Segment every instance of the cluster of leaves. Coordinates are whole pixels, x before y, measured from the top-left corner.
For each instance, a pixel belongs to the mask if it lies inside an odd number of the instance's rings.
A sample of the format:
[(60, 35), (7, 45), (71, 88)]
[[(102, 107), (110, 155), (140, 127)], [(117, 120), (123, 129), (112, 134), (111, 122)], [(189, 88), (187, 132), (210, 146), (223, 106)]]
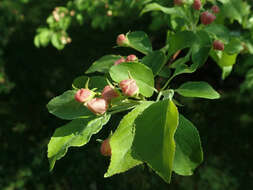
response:
[[(15, 84), (10, 80), (6, 72), (6, 64), (5, 51), (8, 44), (10, 43), (12, 35), (16, 32), (26, 24), (29, 23), (29, 25), (37, 25), (41, 22), (41, 18), (45, 10), (54, 5), (57, 0), (51, 1), (48, 3), (50, 1), (41, 0), (35, 2), (41, 5), (38, 6), (33, 2), (29, 0), (12, 1), (6, 0), (2, 0), (0, 4), (0, 10), (1, 14), (0, 21), (0, 36), (1, 34), (0, 43), (0, 93), (3, 92), (7, 93), (13, 88)], [(33, 7), (33, 9), (29, 9), (28, 7)]]
[[(225, 79), (231, 72), (237, 57), (240, 53), (252, 53), (252, 18), (250, 14), (250, 7), (246, 2), (233, 0), (229, 1), (210, 2), (202, 1), (202, 8), (197, 10), (192, 7), (193, 1), (186, 1), (180, 6), (167, 7), (156, 3), (146, 2), (141, 14), (156, 10), (169, 16), (170, 29), (167, 33), (167, 39), (164, 47), (158, 50), (153, 50), (151, 43), (146, 33), (139, 31), (126, 33), (127, 42), (123, 46), (136, 50), (145, 55), (136, 62), (127, 62), (117, 65), (113, 65), (121, 56), (117, 55), (107, 55), (94, 62), (85, 74), (97, 72), (104, 73), (103, 77), (99, 76), (91, 77), (91, 82), (89, 88), (97, 88), (102, 90), (107, 81), (118, 83), (129, 78), (129, 74), (135, 80), (139, 88), (141, 99), (129, 98), (129, 102), (118, 101), (103, 115), (94, 115), (83, 105), (75, 101), (74, 96), (77, 88), (83, 88), (89, 79), (85, 76), (78, 77), (73, 83), (74, 90), (68, 91), (50, 101), (48, 105), (49, 112), (60, 118), (72, 121), (56, 130), (48, 145), (48, 156), (50, 163), (50, 169), (53, 169), (55, 162), (65, 155), (70, 146), (82, 146), (89, 142), (92, 135), (98, 133), (109, 120), (112, 115), (130, 109), (134, 109), (123, 117), (117, 128), (110, 137), (111, 155), (111, 161), (108, 169), (104, 176), (109, 177), (118, 173), (124, 172), (137, 165), (145, 163), (166, 181), (170, 182), (172, 171), (180, 175), (191, 175), (193, 171), (203, 160), (203, 155), (198, 131), (191, 122), (179, 113), (176, 105), (180, 105), (174, 97), (174, 93), (187, 97), (214, 99), (221, 97), (208, 83), (200, 81), (187, 81), (174, 90), (170, 86), (172, 81), (176, 76), (186, 73), (192, 73), (205, 64), (209, 56), (215, 61), (222, 70), (222, 78)], [(219, 5), (220, 10), (214, 23), (205, 23), (199, 24), (200, 16), (205, 11), (209, 11), (213, 3)], [(229, 19), (231, 23), (238, 22), (241, 26), (240, 31), (225, 27), (225, 23)], [(213, 48), (213, 43), (216, 39), (220, 41), (225, 45), (224, 52)], [(181, 52), (185, 52), (186, 56), (177, 57)], [(64, 8), (59, 10), (64, 12)]]
[(140, 1), (132, 0), (115, 1), (83, 0), (75, 0), (73, 1), (69, 1), (66, 6), (57, 7), (47, 19), (48, 27), (42, 27), (38, 28), (37, 33), (34, 39), (34, 42), (37, 47), (45, 47), (51, 42), (54, 47), (60, 50), (64, 48), (66, 44), (70, 43), (71, 41), (67, 42), (64, 38), (68, 39), (69, 35), (67, 31), (73, 23), (74, 24), (78, 23), (81, 25), (88, 22), (86, 20), (91, 20), (92, 27), (97, 28), (105, 29), (108, 25), (112, 25), (116, 18), (129, 18), (136, 19), (141, 8), (145, 0), (138, 0)]
[[(49, 112), (63, 119), (74, 120), (69, 123), (57, 129), (52, 138), (48, 146), (48, 154), (51, 170), (55, 163), (55, 161), (61, 158), (66, 154), (68, 147), (75, 146), (83, 146), (89, 141), (92, 135), (100, 131), (113, 114), (123, 111), (130, 107), (134, 109), (124, 116), (117, 128), (110, 138), (110, 144), (112, 152), (111, 161), (107, 172), (104, 177), (109, 177), (115, 174), (123, 172), (133, 167), (142, 163), (146, 163), (162, 177), (165, 181), (170, 182), (171, 172), (173, 171), (181, 175), (191, 175), (196, 167), (202, 162), (203, 156), (199, 135), (197, 130), (191, 122), (183, 116), (179, 114), (173, 98), (174, 91), (183, 96), (188, 97), (198, 97), (212, 99), (219, 98), (219, 94), (209, 85), (205, 82), (186, 82), (176, 89), (168, 89), (160, 91), (156, 101), (152, 101), (153, 94), (156, 90), (154, 88), (154, 77), (159, 75), (168, 60), (164, 52), (159, 50), (153, 52), (151, 44), (147, 36), (144, 32), (137, 31), (126, 34), (129, 41), (128, 46), (143, 53), (145, 56), (138, 62), (127, 62), (116, 65), (113, 64), (121, 56), (113, 55), (106, 55), (95, 62), (85, 73), (102, 72), (113, 81), (118, 82), (128, 78), (129, 73), (139, 86), (140, 93), (143, 97), (142, 100), (135, 100), (139, 104), (126, 103), (122, 105), (122, 102), (108, 110), (106, 114), (101, 116), (96, 116), (80, 103), (76, 102), (74, 98), (75, 90), (69, 91), (51, 100), (48, 105)], [(105, 86), (106, 78), (100, 76), (90, 77), (90, 88), (96, 88), (101, 89)], [(83, 76), (77, 78), (73, 83), (74, 88), (83, 88), (87, 81), (87, 77)], [(177, 74), (185, 72), (181, 68)], [(167, 53), (170, 54), (171, 50)]]

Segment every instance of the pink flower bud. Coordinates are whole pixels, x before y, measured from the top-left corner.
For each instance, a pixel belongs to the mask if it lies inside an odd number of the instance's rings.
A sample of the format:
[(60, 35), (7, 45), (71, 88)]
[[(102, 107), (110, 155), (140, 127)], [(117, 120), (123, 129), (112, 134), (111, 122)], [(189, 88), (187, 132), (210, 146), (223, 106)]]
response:
[(118, 35), (117, 39), (116, 43), (117, 41), (117, 45), (121, 46), (125, 46), (129, 44), (129, 42), (127, 38), (124, 34), (119, 34), (121, 35)]
[(88, 109), (94, 113), (97, 114), (103, 114), (107, 111), (108, 107), (108, 105), (107, 101), (103, 98), (94, 98), (88, 102), (87, 105)]
[(213, 47), (216, 51), (217, 50), (223, 51), (224, 49), (224, 45), (221, 41), (217, 40), (216, 39), (213, 43)]
[(193, 7), (195, 10), (200, 10), (202, 5), (201, 6), (201, 1), (199, 0), (194, 0)]
[(106, 85), (108, 86), (105, 86), (102, 92), (102, 97), (107, 101), (109, 101), (113, 98), (115, 98), (119, 96), (119, 94), (114, 90), (115, 89), (110, 86), (110, 85)]
[(128, 96), (132, 96), (136, 95), (139, 91), (139, 87), (137, 85), (135, 80), (133, 79), (128, 79), (121, 81), (119, 84), (121, 89), (124, 94)]
[(92, 98), (93, 97), (93, 93), (92, 91), (88, 89), (82, 89), (84, 88), (80, 89), (76, 92), (75, 96), (75, 100), (82, 103), (86, 102)]
[(137, 55), (132, 54), (130, 55), (128, 55), (126, 59), (126, 62), (131, 62), (136, 61), (139, 59), (135, 56)]
[(174, 0), (174, 5), (181, 6), (183, 4), (183, 0)]
[(109, 141), (109, 139), (105, 139), (102, 143), (100, 149), (101, 154), (104, 156), (111, 156), (111, 149)]
[(207, 11), (206, 11), (202, 13), (201, 14), (201, 23), (205, 25), (211, 24), (216, 18), (216, 16), (211, 13)]
[(114, 65), (117, 65), (121, 63), (126, 61), (123, 57), (119, 59), (114, 62)]
[(214, 14), (218, 14), (220, 10), (218, 6), (217, 5), (213, 5), (215, 6), (211, 6), (213, 7), (211, 8)]

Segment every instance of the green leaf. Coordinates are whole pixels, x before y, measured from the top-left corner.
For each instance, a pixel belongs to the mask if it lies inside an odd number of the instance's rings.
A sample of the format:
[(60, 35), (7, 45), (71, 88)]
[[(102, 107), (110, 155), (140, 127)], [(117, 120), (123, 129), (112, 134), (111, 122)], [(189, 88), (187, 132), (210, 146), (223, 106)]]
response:
[(167, 38), (167, 44), (169, 44), (169, 48), (168, 53), (170, 56), (177, 51), (188, 47), (192, 47), (192, 46), (196, 40), (196, 36), (193, 32), (189, 31), (185, 31), (181, 32), (177, 32), (176, 34), (170, 35)]
[(222, 13), (227, 17), (231, 19), (237, 20), (241, 25), (243, 21), (243, 17), (248, 15), (250, 12), (250, 6), (246, 3), (248, 2), (244, 2), (241, 0), (232, 0), (226, 1), (222, 0), (223, 4), (224, 3), (222, 7)]
[(131, 155), (131, 148), (134, 136), (134, 123), (136, 118), (149, 106), (154, 102), (144, 102), (126, 115), (121, 121), (119, 125), (114, 133), (110, 139), (110, 144), (112, 153), (111, 160), (109, 167), (106, 174), (105, 173), (105, 177), (109, 177), (116, 174), (124, 172), (132, 168), (137, 165), (141, 164), (142, 162), (133, 158)]
[(51, 35), (51, 31), (47, 29), (43, 29), (40, 33), (39, 36), (40, 44), (45, 47), (46, 46), (47, 46), (50, 41)]
[(244, 48), (243, 48), (241, 40), (237, 38), (232, 38), (230, 42), (228, 42), (230, 43), (226, 45), (224, 50), (227, 54), (231, 55), (232, 54), (237, 54), (241, 52)]
[(201, 143), (198, 131), (192, 123), (182, 115), (180, 113), (179, 118), (179, 124), (175, 134), (176, 149), (173, 168), (173, 171), (180, 175), (192, 175), (194, 170), (203, 160), (203, 153), (201, 145)]
[(212, 25), (205, 26), (204, 29), (206, 31), (211, 35), (213, 35), (214, 38), (217, 38), (224, 41), (224, 42), (228, 42), (230, 37), (228, 34), (231, 32), (223, 25), (216, 24), (212, 24)]
[(103, 90), (106, 85), (108, 85), (106, 80), (105, 77), (99, 76), (90, 77), (85, 76), (81, 76), (79, 77), (78, 77), (74, 80), (72, 85), (76, 88), (85, 88), (85, 85), (89, 77), (89, 90), (90, 89), (97, 88), (98, 92), (99, 91)]
[(184, 73), (191, 73), (195, 72), (199, 65), (197, 64), (199, 63), (194, 63), (189, 66), (184, 63), (187, 63), (190, 59), (191, 51), (189, 51), (186, 56), (178, 59), (170, 66), (170, 68), (174, 68), (175, 70), (171, 78), (170, 79), (170, 80), (176, 76)]
[(34, 44), (38, 49), (40, 46), (40, 37), (38, 33), (34, 38)]
[(193, 44), (192, 48), (192, 61), (193, 63), (198, 65), (198, 67), (199, 67), (205, 63), (207, 59), (212, 46), (212, 42), (207, 32), (206, 32), (202, 30), (196, 33), (196, 40)]
[(236, 59), (238, 54), (234, 54), (230, 55), (224, 52), (223, 51), (221, 57), (218, 61), (218, 65), (222, 68), (222, 67), (226, 67), (234, 65), (236, 63)]
[(167, 182), (170, 182), (174, 159), (175, 150), (175, 146), (174, 135), (176, 131), (178, 124), (178, 112), (177, 108), (171, 100), (165, 100), (154, 103), (146, 109), (144, 111), (141, 115), (139, 115), (135, 122), (135, 135), (132, 147), (133, 147), (133, 151), (132, 155), (136, 158), (141, 160), (145, 162)]
[(66, 154), (69, 147), (79, 147), (84, 145), (89, 142), (90, 139), (92, 135), (98, 133), (102, 128), (109, 120), (110, 119), (110, 115), (107, 115), (99, 117), (90, 119), (80, 119), (74, 120), (63, 126), (57, 129), (56, 130), (51, 139), (48, 145), (48, 157), (50, 165), (50, 170), (52, 170), (55, 164), (56, 160), (60, 159)]
[(137, 31), (133, 32), (127, 33), (127, 37), (129, 41), (129, 42), (128, 46), (144, 54), (148, 54), (148, 53), (152, 52), (152, 46), (147, 34), (141, 31)]
[(185, 13), (184, 12), (180, 7), (176, 7), (168, 8), (160, 5), (156, 3), (149, 3), (151, 4), (147, 4), (141, 12), (141, 14), (143, 14), (147, 12), (154, 11), (160, 11), (166, 14), (172, 15), (176, 15), (180, 17), (185, 17)]
[(220, 98), (220, 97), (219, 93), (214, 90), (208, 83), (204, 82), (187, 82), (183, 84), (177, 89), (175, 91), (181, 95), (187, 97), (194, 97), (203, 98), (212, 99), (216, 99)]
[(93, 63), (86, 72), (86, 74), (96, 72), (107, 73), (112, 65), (115, 64), (113, 63), (122, 57), (118, 55), (108, 55), (101, 57), (101, 58)]
[(154, 89), (154, 77), (152, 72), (151, 69), (144, 65), (140, 63), (136, 62), (125, 62), (127, 63), (122, 63), (118, 65), (114, 66), (112, 66), (109, 72), (111, 77), (114, 81), (119, 82), (121, 81), (129, 78), (129, 73), (130, 73), (132, 78), (136, 80), (136, 82), (139, 88), (140, 94), (142, 94), (144, 96), (148, 97), (152, 96)]
[(64, 47), (65, 46), (61, 43), (60, 38), (60, 34), (56, 33), (53, 33), (52, 35), (51, 42), (53, 46), (59, 50), (62, 50)]
[(172, 73), (170, 68), (168, 68), (170, 67), (165, 65), (158, 74), (160, 76), (165, 78), (169, 78), (170, 77)]
[(85, 118), (93, 116), (94, 114), (87, 109), (83, 104), (76, 101), (74, 97), (76, 92), (75, 90), (68, 90), (61, 95), (54, 98), (48, 103), (47, 107), (49, 112), (54, 115), (62, 119), (70, 120), (80, 118)]
[(251, 68), (246, 74), (246, 76), (245, 81), (241, 84), (240, 88), (242, 92), (245, 92), (247, 90), (251, 90), (253, 87), (253, 68)]
[(154, 51), (150, 53), (142, 59), (142, 63), (146, 65), (152, 69), (154, 75), (156, 76), (160, 71), (166, 62), (166, 58), (165, 54), (161, 51)]
[(226, 67), (222, 67), (222, 80), (223, 80), (230, 75), (231, 71), (232, 73), (233, 66), (224, 66)]

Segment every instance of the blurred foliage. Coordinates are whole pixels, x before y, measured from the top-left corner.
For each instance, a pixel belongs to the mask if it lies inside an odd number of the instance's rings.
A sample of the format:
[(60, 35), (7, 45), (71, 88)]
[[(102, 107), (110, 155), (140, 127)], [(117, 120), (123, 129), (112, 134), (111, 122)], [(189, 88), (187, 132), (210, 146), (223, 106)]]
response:
[[(100, 155), (99, 150), (100, 145), (95, 139), (106, 137), (119, 121), (115, 119), (105, 126), (106, 130), (92, 138), (91, 142), (84, 148), (78, 149), (72, 148), (67, 156), (58, 163), (53, 173), (49, 173), (49, 165), (46, 157), (47, 143), (54, 130), (65, 123), (48, 113), (45, 106), (52, 97), (60, 94), (65, 90), (71, 87), (72, 80), (77, 76), (83, 74), (90, 64), (105, 54), (117, 52), (111, 48), (115, 43), (115, 39), (118, 33), (125, 32), (129, 30), (147, 30), (152, 16), (154, 14), (157, 20), (152, 22), (149, 32), (154, 46), (161, 47), (166, 35), (164, 31), (150, 30), (160, 28), (160, 23), (166, 20), (157, 12), (134, 20), (129, 19), (124, 25), (120, 24), (120, 18), (115, 24), (103, 30), (89, 26), (91, 21), (81, 27), (68, 29), (74, 41), (61, 52), (51, 47), (38, 49), (33, 44), (33, 40), (36, 30), (52, 11), (53, 7), (64, 6), (68, 1), (57, 0), (17, 1), (1, 0), (0, 5), (0, 34), (0, 82), (0, 148), (1, 152), (0, 161), (0, 190), (69, 190), (75, 189), (106, 190), (119, 189), (126, 190), (137, 189), (150, 190), (157, 189), (166, 190), (170, 189), (179, 190), (221, 190), (225, 189), (232, 190), (249, 190), (253, 189), (252, 151), (253, 117), (252, 103), (253, 99), (252, 82), (252, 56), (247, 54), (239, 56), (234, 70), (224, 82), (220, 78), (219, 69), (211, 59), (207, 61), (207, 65), (194, 75), (183, 75), (176, 81), (176, 85), (186, 80), (206, 80), (221, 92), (222, 99), (212, 102), (204, 100), (180, 99), (180, 103), (188, 106), (180, 108), (187, 117), (191, 117), (193, 122), (199, 129), (203, 145), (205, 161), (192, 177), (181, 177), (174, 174), (172, 184), (166, 184), (156, 175), (145, 167), (138, 167), (124, 174), (103, 180), (103, 176), (109, 161)], [(5, 93), (1, 93), (3, 88), (8, 89)], [(237, 28), (236, 21), (231, 27)], [(18, 15), (12, 12), (17, 9)]]

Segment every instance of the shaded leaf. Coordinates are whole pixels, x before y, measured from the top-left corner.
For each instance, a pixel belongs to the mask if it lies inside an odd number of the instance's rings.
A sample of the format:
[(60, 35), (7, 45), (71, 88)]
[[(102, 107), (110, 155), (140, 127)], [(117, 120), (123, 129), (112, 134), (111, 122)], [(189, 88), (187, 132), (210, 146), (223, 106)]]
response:
[(84, 145), (89, 142), (90, 139), (92, 135), (98, 133), (102, 128), (109, 120), (110, 119), (110, 115), (106, 115), (100, 117), (94, 118), (95, 116), (93, 118), (85, 119), (80, 119), (74, 120), (67, 124), (57, 129), (56, 130), (53, 135), (48, 145), (48, 157), (50, 165), (50, 170), (52, 170), (55, 164), (56, 160), (60, 159), (66, 154), (69, 147), (79, 147)]
[(232, 54), (237, 54), (241, 52), (244, 48), (243, 48), (241, 40), (237, 38), (232, 38), (230, 42), (228, 42), (230, 43), (226, 45), (224, 50), (226, 53), (231, 55)]
[(182, 115), (180, 113), (179, 118), (179, 124), (175, 134), (176, 149), (173, 168), (173, 171), (180, 175), (192, 175), (194, 170), (203, 160), (203, 153), (201, 145), (201, 143), (198, 131), (192, 123)]
[(145, 32), (140, 31), (137, 31), (133, 32), (127, 33), (127, 37), (129, 41), (129, 45), (128, 46), (144, 54), (148, 54), (148, 53), (152, 52), (152, 46), (148, 36)]
[(212, 46), (212, 42), (207, 32), (206, 32), (202, 30), (196, 33), (196, 41), (194, 42), (192, 48), (191, 46), (192, 52), (192, 61), (193, 63), (198, 65), (198, 67), (199, 67), (205, 63), (207, 59)]
[(76, 88), (85, 88), (85, 85), (89, 77), (89, 85), (88, 84), (89, 89), (97, 88), (99, 92), (100, 91), (104, 89), (103, 88), (107, 85), (107, 81), (106, 81), (105, 77), (101, 76), (88, 77), (86, 76), (82, 76), (75, 78), (75, 80), (74, 80), (72, 85)]
[(101, 57), (101, 58), (93, 63), (85, 73), (91, 73), (96, 72), (107, 73), (112, 65), (113, 65), (115, 61), (121, 58), (123, 56), (115, 55), (108, 55)]
[(161, 69), (164, 65), (166, 62), (166, 58), (165, 54), (161, 51), (154, 51), (150, 53), (142, 59), (142, 63), (146, 65), (150, 68), (152, 69), (154, 76), (155, 76), (159, 73)]
[(188, 47), (192, 47), (192, 46), (196, 40), (196, 36), (193, 32), (189, 31), (184, 31), (182, 32), (178, 32), (174, 34), (168, 36), (167, 38), (167, 42), (169, 45), (168, 53), (170, 56), (177, 51)]
[(183, 84), (177, 89), (174, 91), (176, 92), (183, 96), (188, 97), (195, 97), (211, 99), (216, 99), (220, 97), (219, 93), (214, 90), (208, 83), (204, 82), (187, 82)]

